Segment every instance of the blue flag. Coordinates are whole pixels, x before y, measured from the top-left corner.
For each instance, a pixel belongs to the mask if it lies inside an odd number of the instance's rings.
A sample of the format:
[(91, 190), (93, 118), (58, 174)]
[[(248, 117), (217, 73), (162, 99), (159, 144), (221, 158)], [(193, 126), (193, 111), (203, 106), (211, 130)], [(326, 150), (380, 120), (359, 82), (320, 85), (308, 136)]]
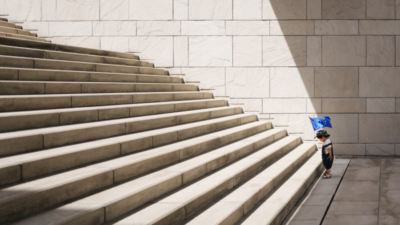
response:
[(330, 117), (328, 116), (329, 117), (316, 118), (312, 118), (310, 117), (311, 122), (315, 131), (325, 127), (329, 127), (332, 128)]

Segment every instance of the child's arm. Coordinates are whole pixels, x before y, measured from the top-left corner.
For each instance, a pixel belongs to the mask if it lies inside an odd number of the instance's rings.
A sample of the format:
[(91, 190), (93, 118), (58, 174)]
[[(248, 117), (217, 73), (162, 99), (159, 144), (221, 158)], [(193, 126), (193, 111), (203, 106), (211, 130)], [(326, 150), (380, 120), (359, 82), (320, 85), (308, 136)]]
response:
[(329, 147), (331, 146), (327, 147), (327, 150), (329, 155), (328, 159), (329, 158), (331, 162), (333, 158), (332, 155), (331, 147)]

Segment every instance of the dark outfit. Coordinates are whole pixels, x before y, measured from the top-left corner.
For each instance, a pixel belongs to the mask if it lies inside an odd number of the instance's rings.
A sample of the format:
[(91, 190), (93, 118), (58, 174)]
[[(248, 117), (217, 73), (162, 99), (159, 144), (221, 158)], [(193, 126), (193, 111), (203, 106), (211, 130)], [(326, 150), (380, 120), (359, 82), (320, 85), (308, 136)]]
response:
[[(322, 147), (322, 158), (324, 167), (328, 170), (331, 169), (334, 159), (334, 156), (333, 147), (332, 143), (328, 143), (330, 144), (324, 145)], [(330, 155), (325, 153), (325, 148), (329, 147), (327, 146), (331, 146), (332, 161), (328, 158), (329, 156)]]

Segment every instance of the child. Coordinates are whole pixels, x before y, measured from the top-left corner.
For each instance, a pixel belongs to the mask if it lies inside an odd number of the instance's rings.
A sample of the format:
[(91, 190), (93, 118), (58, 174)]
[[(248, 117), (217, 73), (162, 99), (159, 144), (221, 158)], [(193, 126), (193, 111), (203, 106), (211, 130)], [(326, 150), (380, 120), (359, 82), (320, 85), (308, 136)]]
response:
[(334, 156), (332, 143), (329, 138), (331, 136), (324, 130), (319, 130), (318, 132), (317, 130), (316, 139), (317, 137), (319, 141), (323, 142), (322, 151), (322, 156), (323, 164), (326, 169), (324, 174), (323, 179), (328, 179), (332, 178), (331, 170), (333, 162)]

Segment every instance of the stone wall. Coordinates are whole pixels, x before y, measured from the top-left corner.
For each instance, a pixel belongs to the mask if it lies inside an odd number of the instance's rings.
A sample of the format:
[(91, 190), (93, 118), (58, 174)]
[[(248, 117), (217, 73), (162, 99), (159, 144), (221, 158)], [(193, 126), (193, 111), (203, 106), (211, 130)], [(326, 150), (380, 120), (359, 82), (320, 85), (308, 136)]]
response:
[(140, 51), (141, 58), (155, 60), (157, 67), (170, 67), (172, 73), (185, 73), (187, 80), (200, 81), (203, 88), (214, 88), (217, 96), (231, 96), (233, 102), (246, 103), (246, 109), (260, 112), (262, 117), (275, 118), (276, 124), (290, 124), (291, 131), (303, 132), (306, 139), (313, 138), (313, 132), (307, 116), (331, 116), (334, 128), (330, 130), (337, 154), (360, 155), (400, 155), (400, 75), (400, 0), (111, 0), (0, 0), (0, 14), (8, 13), (11, 20), (24, 21), (24, 28), (38, 28), (40, 36), (51, 38), (54, 42), (59, 43), (128, 52)]

